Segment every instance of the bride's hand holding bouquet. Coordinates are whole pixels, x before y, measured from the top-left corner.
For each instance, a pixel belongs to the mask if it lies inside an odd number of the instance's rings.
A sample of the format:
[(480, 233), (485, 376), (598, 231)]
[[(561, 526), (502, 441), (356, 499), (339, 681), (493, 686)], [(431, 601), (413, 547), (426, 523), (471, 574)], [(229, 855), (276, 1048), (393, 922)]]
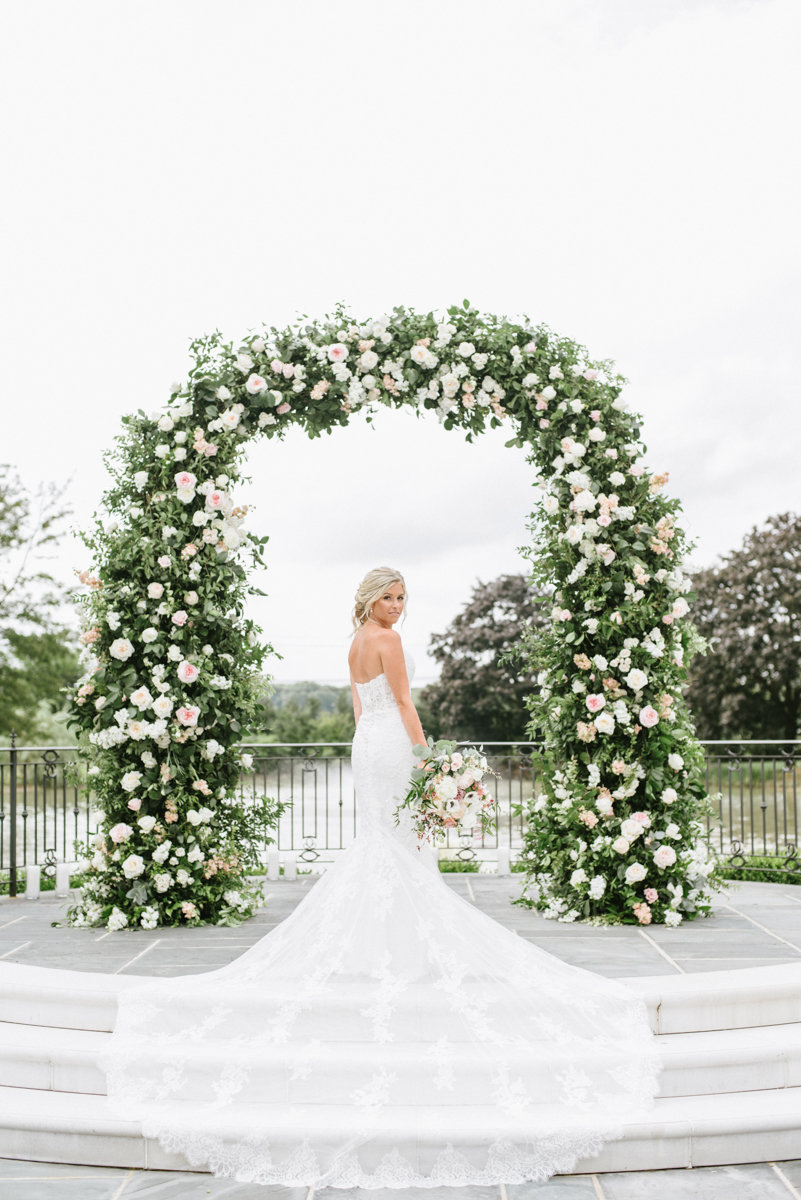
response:
[(419, 840), (427, 840), (434, 844), (445, 841), (449, 829), (462, 825), (470, 827), (476, 835), (494, 832), (497, 804), (486, 784), (486, 777), (497, 774), (489, 768), (485, 756), (474, 746), (464, 746), (458, 749), (455, 741), (442, 740), (435, 742), (430, 737), (427, 744), (415, 746), (414, 753), (418, 760), (413, 770), (409, 790), (395, 810), (396, 825), (403, 809), (410, 809), (413, 829)]

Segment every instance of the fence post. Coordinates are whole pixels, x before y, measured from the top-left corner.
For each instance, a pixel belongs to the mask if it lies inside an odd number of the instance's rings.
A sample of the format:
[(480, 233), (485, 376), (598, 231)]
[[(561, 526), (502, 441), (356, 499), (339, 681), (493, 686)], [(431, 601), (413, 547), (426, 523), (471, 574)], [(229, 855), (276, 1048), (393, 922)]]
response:
[(16, 862), (17, 842), (17, 764), (18, 752), (16, 746), (16, 733), (11, 730), (10, 739), (10, 807), (9, 860), (9, 898), (17, 897), (17, 866)]

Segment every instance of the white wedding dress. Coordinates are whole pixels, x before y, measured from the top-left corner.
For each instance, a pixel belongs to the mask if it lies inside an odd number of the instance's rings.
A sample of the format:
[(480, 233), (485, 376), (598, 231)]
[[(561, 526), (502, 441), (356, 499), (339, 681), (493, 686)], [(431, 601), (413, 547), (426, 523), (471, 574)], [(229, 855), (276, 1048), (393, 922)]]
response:
[(408, 827), (396, 827), (392, 811), (406, 790), (413, 762), (410, 743), (387, 679), (381, 675), (358, 687), (363, 709), (352, 747), (359, 835), (287, 918), (235, 961), (218, 971), (149, 982), (121, 994), (119, 1016), (104, 1063), (112, 1105), (141, 1121), (144, 1134), (215, 1174), (258, 1183), (362, 1188), (514, 1183), (567, 1171), (640, 1116), (656, 1095), (659, 1062), (643, 1002), (623, 985), (565, 964), (483, 914), (442, 882), (431, 849), (420, 852)]

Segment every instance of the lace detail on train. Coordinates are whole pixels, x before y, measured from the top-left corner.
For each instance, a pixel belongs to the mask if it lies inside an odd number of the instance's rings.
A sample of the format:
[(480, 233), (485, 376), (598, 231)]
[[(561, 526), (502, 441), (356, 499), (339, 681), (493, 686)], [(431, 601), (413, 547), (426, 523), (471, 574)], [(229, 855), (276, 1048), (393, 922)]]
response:
[(397, 706), (384, 678), (359, 686), (363, 709), (352, 748), (359, 832), (351, 846), (313, 886), (291, 915), (233, 963), (214, 972), (169, 980), (151, 980), (121, 994), (118, 1019), (103, 1063), (114, 1108), (141, 1121), (144, 1135), (220, 1176), (264, 1184), (371, 1188), (509, 1183), (543, 1180), (593, 1154), (647, 1108), (656, 1093), (659, 1062), (643, 1002), (624, 986), (563, 963), (487, 917), (448, 887), (408, 830), (395, 825), (393, 810), (408, 781), (414, 757)]

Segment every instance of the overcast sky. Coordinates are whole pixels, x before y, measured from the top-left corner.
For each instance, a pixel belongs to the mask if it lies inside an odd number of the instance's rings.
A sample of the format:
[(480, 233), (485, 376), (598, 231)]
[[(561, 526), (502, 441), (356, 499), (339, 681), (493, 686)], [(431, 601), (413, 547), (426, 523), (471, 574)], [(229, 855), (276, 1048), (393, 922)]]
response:
[[(422, 311), (468, 299), (486, 312), (527, 315), (583, 342), (594, 357), (612, 357), (629, 380), (628, 399), (643, 414), (648, 468), (671, 473), (668, 493), (681, 497), (697, 563), (710, 563), (772, 513), (799, 509), (797, 346), (799, 317), (798, 138), (801, 7), (797, 0), (414, 0), (395, 5), (374, 0), (137, 0), (7, 0), (2, 7), (0, 79), (4, 131), (1, 461), (15, 463), (26, 482), (67, 481), (76, 524), (85, 526), (106, 485), (101, 457), (128, 410), (164, 404), (172, 380), (186, 375), (190, 338), (217, 328), (235, 339), (254, 328), (326, 313), (341, 299), (362, 320), (404, 303)], [(384, 562), (405, 571), (412, 601), (405, 633), (423, 683), (435, 673), (425, 645), (463, 606), (475, 581), (519, 570), (533, 473), (502, 433), (469, 446), (431, 421), (387, 412), (372, 430), (362, 420), (314, 443), (298, 432), (250, 452), (255, 527), (270, 535), (265, 591), (253, 612), (285, 658), (273, 666), (276, 678), (344, 681), (352, 592), (366, 569)], [(87, 562), (81, 546), (63, 546), (56, 568), (64, 578)]]

